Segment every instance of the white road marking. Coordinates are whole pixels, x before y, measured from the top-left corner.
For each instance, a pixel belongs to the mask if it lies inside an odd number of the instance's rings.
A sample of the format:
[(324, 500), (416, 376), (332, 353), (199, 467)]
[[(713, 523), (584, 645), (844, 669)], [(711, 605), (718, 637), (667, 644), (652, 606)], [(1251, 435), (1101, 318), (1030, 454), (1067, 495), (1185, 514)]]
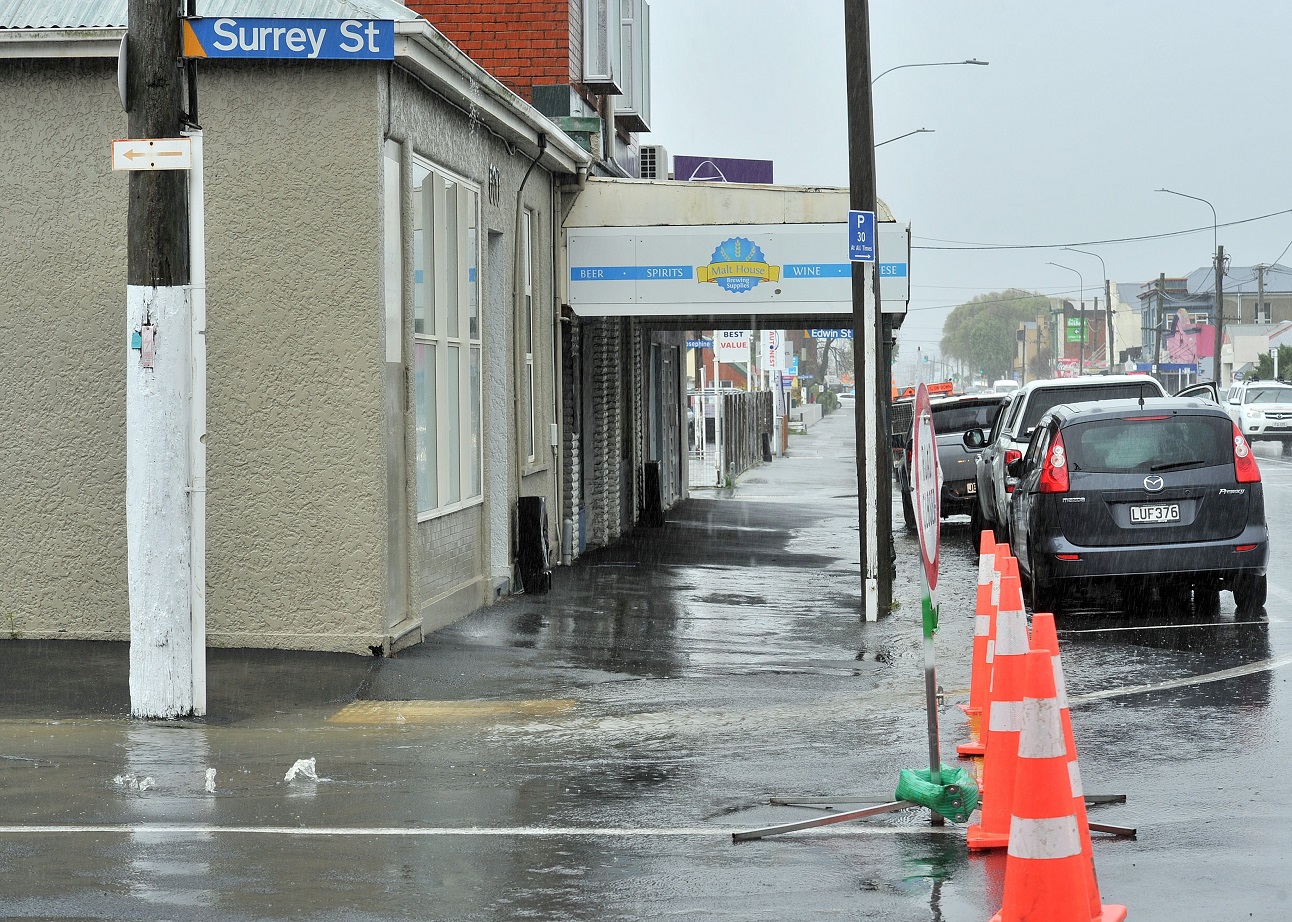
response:
[(1285, 655), (1219, 671), (1143, 685), (1098, 691), (1069, 697), (1070, 704), (1129, 696), (1151, 692), (1205, 684), (1273, 670), (1292, 663), (1292, 654)]
[[(558, 837), (607, 838), (695, 838), (718, 837), (728, 840), (733, 832), (748, 830), (749, 826), (680, 827), (496, 827), (492, 828), (472, 827), (328, 827), (220, 826), (201, 824), (117, 824), (113, 825), (0, 825), (0, 836), (21, 835), (97, 834), (203, 836), (215, 834), (232, 835), (320, 836), (421, 838), (432, 837), (478, 837), (521, 838)], [(945, 834), (957, 831), (955, 826), (846, 826), (832, 824), (827, 831), (829, 835), (869, 836), (874, 835)]]
[(1269, 618), (1260, 620), (1240, 621), (1227, 621), (1200, 623), (1164, 624), (1114, 626), (1085, 629), (1059, 629), (1058, 634), (1065, 635), (1098, 634), (1125, 631), (1177, 630), (1186, 629), (1212, 629), (1222, 627), (1231, 627), (1270, 624), (1284, 624), (1284, 620), (1280, 618)]

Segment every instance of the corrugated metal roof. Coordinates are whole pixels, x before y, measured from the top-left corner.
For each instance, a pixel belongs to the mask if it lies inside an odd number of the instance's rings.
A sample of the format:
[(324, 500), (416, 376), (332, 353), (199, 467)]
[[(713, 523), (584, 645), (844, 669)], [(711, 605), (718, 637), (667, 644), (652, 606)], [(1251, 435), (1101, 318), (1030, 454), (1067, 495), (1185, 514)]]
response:
[[(414, 20), (420, 17), (397, 0), (199, 0), (197, 7), (200, 16), (245, 16), (287, 18)], [(127, 26), (128, 0), (0, 0), (0, 29), (115, 28)]]

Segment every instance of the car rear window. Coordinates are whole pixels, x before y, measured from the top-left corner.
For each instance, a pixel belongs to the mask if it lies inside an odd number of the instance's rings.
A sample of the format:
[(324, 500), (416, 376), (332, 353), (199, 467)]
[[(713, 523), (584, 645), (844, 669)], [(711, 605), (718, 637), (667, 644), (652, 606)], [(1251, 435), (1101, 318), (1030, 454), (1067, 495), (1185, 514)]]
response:
[(974, 404), (938, 407), (935, 403), (932, 408), (934, 429), (938, 434), (965, 432), (973, 428), (990, 429), (1001, 409), (1000, 402), (986, 402)]
[(1143, 416), (1075, 423), (1062, 430), (1070, 470), (1102, 473), (1179, 470), (1233, 463), (1233, 424), (1228, 418), (1214, 415), (1189, 415), (1155, 416), (1150, 413)]
[(1035, 390), (1027, 400), (1027, 405), (1019, 426), (1012, 430), (1021, 434), (1033, 429), (1044, 414), (1054, 407), (1062, 404), (1117, 399), (1156, 398), (1163, 396), (1161, 389), (1153, 384), (1128, 383), (1042, 388)]

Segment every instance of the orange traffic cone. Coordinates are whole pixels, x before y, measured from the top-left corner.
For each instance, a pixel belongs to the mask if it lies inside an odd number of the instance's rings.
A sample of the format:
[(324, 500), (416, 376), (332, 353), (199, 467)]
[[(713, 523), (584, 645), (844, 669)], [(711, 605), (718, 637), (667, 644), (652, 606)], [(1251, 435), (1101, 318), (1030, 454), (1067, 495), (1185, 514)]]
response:
[(987, 720), (988, 731), (982, 783), (983, 804), (980, 823), (967, 827), (967, 844), (970, 849), (1004, 848), (1009, 842), (1010, 817), (1014, 790), (1024, 684), (1026, 656), (1030, 648), (1016, 559), (1007, 557), (1002, 575), (999, 610), (997, 616)]
[(1091, 922), (1079, 830), (1073, 810), (1068, 754), (1064, 741), (1051, 656), (1045, 649), (1027, 653), (1026, 692), (1021, 708), (1022, 716), (1018, 756), (1017, 787), (1013, 802), (1002, 909), (991, 922)]
[(975, 631), (972, 651), (970, 700), (962, 709), (968, 717), (969, 740), (957, 746), (957, 753), (962, 757), (985, 754), (985, 741), (982, 729), (982, 717), (989, 693), (992, 657), (991, 651), (999, 590), (999, 565), (1003, 558), (996, 557), (998, 548), (990, 531), (984, 531), (981, 536), (979, 566), (975, 612)]
[(1049, 652), (1052, 659), (1054, 680), (1065, 744), (1068, 755), (1074, 811), (1081, 843), (1086, 886), (1092, 922), (1122, 922), (1127, 916), (1126, 906), (1102, 904), (1095, 870), (1084, 794), (1077, 762), (1077, 752), (1060, 656), (1054, 616), (1048, 613), (1037, 613), (1032, 617), (1032, 642), (1035, 649)]

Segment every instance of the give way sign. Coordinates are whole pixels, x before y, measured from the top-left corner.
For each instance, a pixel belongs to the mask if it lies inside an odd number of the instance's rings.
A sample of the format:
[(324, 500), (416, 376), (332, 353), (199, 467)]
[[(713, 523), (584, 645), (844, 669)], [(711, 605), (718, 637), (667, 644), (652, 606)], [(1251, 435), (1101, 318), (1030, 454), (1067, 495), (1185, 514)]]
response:
[(912, 490), (917, 532), (926, 581), (934, 606), (936, 601), (940, 548), (940, 489), (941, 477), (938, 465), (938, 455), (928, 390), (924, 383), (920, 383), (915, 393), (912, 441)]

